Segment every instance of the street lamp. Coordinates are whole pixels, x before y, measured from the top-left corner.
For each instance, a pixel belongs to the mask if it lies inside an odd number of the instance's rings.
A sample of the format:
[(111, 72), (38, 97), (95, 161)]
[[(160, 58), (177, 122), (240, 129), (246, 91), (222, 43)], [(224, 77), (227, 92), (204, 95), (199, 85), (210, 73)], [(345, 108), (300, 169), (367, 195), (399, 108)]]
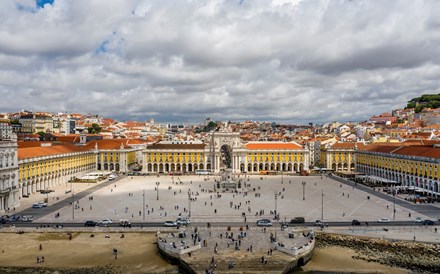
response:
[(281, 180), (282, 178), (281, 183), (282, 185), (283, 183), (283, 169), (281, 172), (282, 176)]
[(145, 204), (145, 189), (143, 189), (143, 211), (142, 209), (143, 215), (143, 220), (145, 220), (145, 207), (146, 209)]
[(73, 183), (71, 183), (72, 200), (72, 220), (74, 220), (74, 206), (75, 208), (74, 201), (74, 194)]
[(304, 181), (302, 182), (303, 190), (303, 200), (305, 200), (305, 188), (306, 182)]
[(278, 193), (276, 192), (274, 192), (275, 206), (275, 213), (274, 211), (275, 215), (275, 220), (277, 220), (277, 201)]
[(394, 190), (394, 186), (392, 186), (393, 202), (393, 220), (395, 220), (396, 211), (395, 204), (395, 198), (396, 194)]
[(324, 199), (324, 193), (322, 188), (322, 192), (321, 207), (321, 220), (325, 219), (323, 218), (324, 212), (324, 201), (323, 203)]
[(189, 208), (189, 212), (188, 216), (190, 219), (191, 215), (191, 193), (189, 189), (188, 192), (188, 198)]
[(156, 189), (157, 193), (157, 200), (159, 200), (159, 188), (160, 182), (156, 182), (156, 187), (157, 185)]

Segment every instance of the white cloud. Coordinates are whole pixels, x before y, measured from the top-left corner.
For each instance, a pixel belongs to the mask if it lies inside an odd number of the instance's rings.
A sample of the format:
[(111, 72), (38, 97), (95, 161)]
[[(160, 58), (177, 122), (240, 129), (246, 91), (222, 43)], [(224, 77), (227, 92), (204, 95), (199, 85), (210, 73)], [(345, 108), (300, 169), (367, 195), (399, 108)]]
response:
[(34, 9), (34, 0), (3, 0), (0, 4), (0, 111), (14, 111), (24, 108), (53, 111), (94, 112), (121, 119), (148, 119), (153, 112), (157, 121), (199, 121), (208, 116), (218, 119), (257, 119), (296, 122), (321, 122), (331, 120), (364, 120), (372, 115), (405, 105), (407, 100), (423, 93), (438, 92), (440, 25), (437, 16), (440, 12), (440, 2), (432, 0), (422, 1), (403, 0), (387, 1), (345, 0), (300, 1), (274, 0), (157, 1), (147, 0), (57, 0), (41, 9)]

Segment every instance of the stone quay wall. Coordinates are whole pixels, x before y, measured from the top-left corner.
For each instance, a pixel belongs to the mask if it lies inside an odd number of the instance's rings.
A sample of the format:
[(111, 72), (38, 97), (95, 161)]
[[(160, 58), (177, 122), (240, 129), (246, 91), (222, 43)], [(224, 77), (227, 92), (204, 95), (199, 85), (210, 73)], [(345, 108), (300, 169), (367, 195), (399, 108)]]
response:
[(421, 271), (433, 273), (440, 273), (440, 244), (432, 244), (407, 241), (391, 241), (382, 239), (365, 237), (354, 236), (326, 233), (320, 232), (316, 234), (317, 247), (336, 246), (351, 248), (357, 252), (355, 259), (361, 259), (370, 262), (376, 262), (390, 266), (403, 268), (416, 271)]

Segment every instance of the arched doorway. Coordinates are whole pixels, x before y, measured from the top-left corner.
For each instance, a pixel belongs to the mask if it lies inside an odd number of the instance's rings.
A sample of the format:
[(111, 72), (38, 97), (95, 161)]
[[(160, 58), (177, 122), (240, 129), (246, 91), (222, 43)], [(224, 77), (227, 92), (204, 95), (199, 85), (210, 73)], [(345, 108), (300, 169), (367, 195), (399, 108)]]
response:
[(221, 155), (221, 168), (225, 168), (228, 169), (232, 168), (233, 165), (232, 160), (232, 149), (229, 145), (225, 144), (226, 145), (222, 145), (220, 149)]

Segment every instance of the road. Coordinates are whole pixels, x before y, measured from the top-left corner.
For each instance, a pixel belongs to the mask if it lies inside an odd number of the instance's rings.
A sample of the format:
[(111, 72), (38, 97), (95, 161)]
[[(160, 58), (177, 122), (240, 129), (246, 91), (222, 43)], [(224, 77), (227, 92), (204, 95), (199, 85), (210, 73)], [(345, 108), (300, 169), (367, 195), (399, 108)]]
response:
[[(67, 222), (63, 223), (55, 222), (50, 223), (34, 222), (8, 222), (7, 225), (14, 225), (17, 227), (42, 227), (53, 226), (62, 223), (63, 227), (84, 227), (84, 222)], [(378, 226), (384, 227), (401, 226), (416, 226), (420, 227), (424, 224), (407, 221), (391, 221), (387, 223), (375, 222), (369, 222), (368, 226)], [(214, 227), (228, 227), (226, 226), (237, 227), (244, 226), (248, 225), (252, 227), (257, 227), (256, 223), (234, 222), (210, 222), (210, 225)], [(164, 223), (160, 222), (135, 222), (130, 225), (134, 228), (137, 227), (164, 227)], [(352, 227), (351, 222), (325, 222), (326, 226), (331, 227)], [(303, 224), (289, 224), (289, 227), (311, 227), (315, 226), (315, 222), (307, 222)], [(190, 226), (197, 227), (207, 226), (207, 222), (196, 222), (190, 224)], [(120, 227), (119, 223), (114, 223), (106, 225), (109, 227)], [(277, 223), (273, 223), (274, 226), (279, 226), (282, 224), (275, 222)], [(366, 227), (366, 223), (362, 223), (361, 226)], [(99, 226), (104, 227), (104, 224)]]

